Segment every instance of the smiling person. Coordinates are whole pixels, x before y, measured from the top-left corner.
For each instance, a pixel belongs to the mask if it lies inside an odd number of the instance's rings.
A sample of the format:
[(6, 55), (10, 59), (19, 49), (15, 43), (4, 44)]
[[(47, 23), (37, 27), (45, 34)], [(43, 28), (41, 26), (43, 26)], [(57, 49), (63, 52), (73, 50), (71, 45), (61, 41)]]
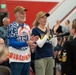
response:
[(53, 49), (52, 40), (51, 40), (53, 36), (52, 31), (49, 26), (49, 23), (46, 28), (45, 26), (47, 21), (47, 17), (51, 16), (50, 15), (49, 13), (45, 13), (44, 11), (41, 11), (37, 13), (35, 22), (34, 23), (34, 28), (32, 30), (32, 35), (37, 36), (39, 36), (39, 39), (36, 41), (37, 45), (35, 52), (35, 69), (36, 75), (53, 75), (53, 57), (54, 53), (53, 55)]
[(27, 9), (22, 6), (17, 6), (14, 10), (14, 12), (16, 20), (8, 26), (8, 33), (9, 47), (9, 58), (11, 69), (11, 75), (29, 75), (30, 71), (30, 64), (31, 58), (30, 60), (31, 56), (30, 58), (31, 53), (30, 52), (30, 47), (33, 48), (37, 46), (34, 42), (36, 42), (38, 38), (39, 37), (33, 37), (35, 36), (30, 37), (30, 29), (29, 25), (24, 23), (26, 20), (26, 15)]

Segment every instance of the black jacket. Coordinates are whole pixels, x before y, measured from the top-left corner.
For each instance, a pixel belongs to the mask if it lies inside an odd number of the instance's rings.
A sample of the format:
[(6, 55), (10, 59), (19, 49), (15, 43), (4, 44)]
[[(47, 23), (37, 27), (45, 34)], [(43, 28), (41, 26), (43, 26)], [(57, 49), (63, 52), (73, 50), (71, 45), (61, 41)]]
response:
[(70, 41), (68, 41), (64, 44), (62, 52), (62, 59), (65, 51), (66, 59), (63, 59), (66, 61), (62, 61), (62, 65), (61, 63), (62, 69), (62, 75), (76, 75), (76, 38)]

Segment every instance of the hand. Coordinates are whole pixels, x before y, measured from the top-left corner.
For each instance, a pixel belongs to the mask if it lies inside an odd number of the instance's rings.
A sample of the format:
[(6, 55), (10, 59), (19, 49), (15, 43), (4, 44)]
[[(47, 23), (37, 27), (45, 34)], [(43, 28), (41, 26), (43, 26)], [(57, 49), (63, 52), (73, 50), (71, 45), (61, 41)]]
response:
[(36, 42), (39, 38), (39, 36), (33, 36), (35, 35), (31, 36), (30, 40), (34, 42)]
[(36, 44), (32, 44), (31, 47), (31, 49), (33, 49), (38, 45)]
[(31, 52), (34, 53), (35, 51), (35, 46), (36, 48), (37, 44), (32, 44), (31, 47)]
[(47, 26), (47, 31), (46, 35), (49, 36), (50, 32), (49, 22)]
[(34, 42), (30, 40), (26, 42), (28, 43), (27, 44), (30, 46), (34, 43)]
[(9, 56), (7, 56), (5, 57), (0, 59), (0, 64), (4, 63), (5, 61), (9, 60)]

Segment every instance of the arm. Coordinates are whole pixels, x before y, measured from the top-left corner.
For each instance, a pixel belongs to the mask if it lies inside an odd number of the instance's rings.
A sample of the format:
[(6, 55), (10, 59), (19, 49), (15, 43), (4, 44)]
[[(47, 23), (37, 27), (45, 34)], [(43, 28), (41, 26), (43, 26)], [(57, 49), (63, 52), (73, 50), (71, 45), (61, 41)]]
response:
[(57, 39), (58, 38), (54, 37), (52, 38), (51, 39), (52, 45), (54, 48), (57, 44)]
[[(48, 25), (47, 28), (47, 32), (43, 38), (44, 39), (40, 39), (40, 37), (36, 42), (39, 47), (42, 48), (49, 36), (50, 33), (50, 29)], [(40, 36), (40, 34), (36, 28), (35, 27), (32, 31), (32, 35), (37, 36), (41, 37)]]
[(41, 39), (39, 38), (36, 42), (39, 47), (42, 48), (42, 47), (45, 43), (48, 38), (48, 36), (46, 34), (43, 39)]
[(28, 43), (24, 42), (17, 41), (16, 36), (17, 38), (16, 28), (18, 27), (11, 25), (9, 25), (7, 31), (8, 31), (8, 35), (9, 45), (16, 48), (19, 48), (27, 46), (27, 44)]
[(0, 37), (4, 39), (7, 37), (6, 34), (2, 33), (2, 31), (0, 31)]
[(39, 38), (36, 42), (39, 47), (41, 48), (44, 44), (46, 41), (48, 37), (46, 34), (43, 39), (40, 39), (40, 34), (35, 27), (34, 29), (33, 27), (31, 35), (38, 36), (39, 36)]
[(17, 39), (13, 38), (9, 38), (10, 46), (17, 48), (18, 47), (19, 48), (27, 46), (27, 43), (25, 42), (19, 42), (15, 40)]
[(4, 30), (1, 26), (0, 31), (0, 37), (4, 39), (7, 37), (7, 32), (4, 33), (3, 29)]

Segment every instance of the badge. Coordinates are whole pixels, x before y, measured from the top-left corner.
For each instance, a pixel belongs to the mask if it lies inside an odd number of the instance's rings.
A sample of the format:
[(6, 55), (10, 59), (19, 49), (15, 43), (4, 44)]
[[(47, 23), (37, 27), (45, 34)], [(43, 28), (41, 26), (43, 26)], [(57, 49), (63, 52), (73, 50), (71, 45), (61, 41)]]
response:
[(64, 52), (63, 51), (62, 58), (62, 62), (66, 62), (67, 58), (67, 55), (66, 54), (68, 53)]

